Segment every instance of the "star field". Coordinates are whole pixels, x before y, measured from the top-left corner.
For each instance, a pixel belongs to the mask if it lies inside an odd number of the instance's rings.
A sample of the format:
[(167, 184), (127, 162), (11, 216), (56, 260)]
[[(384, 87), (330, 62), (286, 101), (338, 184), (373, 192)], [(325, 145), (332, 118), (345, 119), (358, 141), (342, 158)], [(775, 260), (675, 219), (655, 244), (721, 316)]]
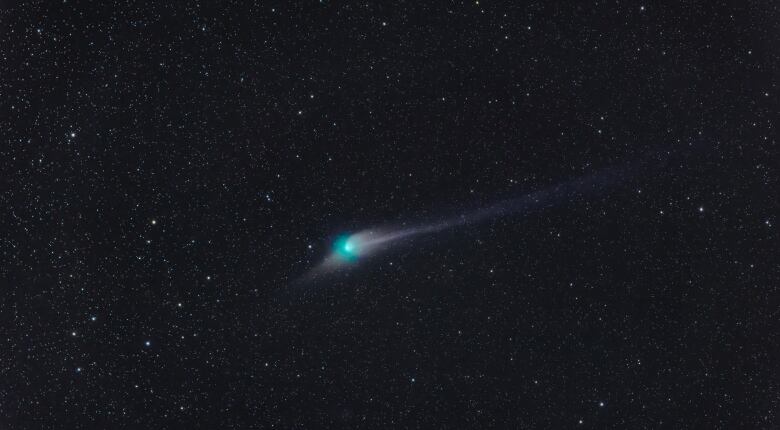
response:
[[(773, 1), (619, 2), (332, 2), (0, 2), (0, 178), (0, 285), (0, 429), (607, 428), (777, 428), (780, 424), (780, 279), (778, 221), (778, 55), (780, 7)], [(383, 223), (404, 226), (495, 204), (611, 168), (637, 164), (643, 169), (618, 175), (601, 193), (576, 193), (536, 211), (503, 216), (418, 238), (317, 282), (297, 282), (330, 252), (334, 238)]]

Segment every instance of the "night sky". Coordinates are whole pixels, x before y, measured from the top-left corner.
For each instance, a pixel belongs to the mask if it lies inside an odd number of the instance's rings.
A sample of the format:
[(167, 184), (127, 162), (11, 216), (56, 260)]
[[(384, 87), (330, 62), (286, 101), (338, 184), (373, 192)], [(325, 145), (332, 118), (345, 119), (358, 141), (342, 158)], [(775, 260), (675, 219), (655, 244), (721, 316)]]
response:
[[(383, 2), (105, 2), (1, 0), (0, 5), (0, 287), (0, 429), (184, 429), (451, 428), (780, 429), (780, 159), (776, 129), (780, 111), (780, 6), (776, 1), (580, 2), (413, 1)], [(593, 189), (563, 191), (530, 210), (516, 210), (400, 241), (367, 258), (356, 258), (319, 277), (307, 276), (332, 253), (333, 241), (377, 226), (412, 227), (473, 212), (586, 179), (600, 177)]]

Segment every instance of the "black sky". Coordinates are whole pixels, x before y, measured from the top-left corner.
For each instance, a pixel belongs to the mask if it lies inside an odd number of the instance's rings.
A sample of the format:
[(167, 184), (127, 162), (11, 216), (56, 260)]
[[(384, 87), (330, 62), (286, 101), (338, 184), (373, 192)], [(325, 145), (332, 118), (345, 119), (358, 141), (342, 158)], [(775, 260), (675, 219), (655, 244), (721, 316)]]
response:
[[(0, 429), (297, 428), (778, 428), (780, 424), (780, 294), (777, 118), (780, 6), (774, 1), (594, 2), (258, 2), (0, 2), (0, 216)], [(295, 281), (328, 255), (333, 237), (381, 224), (406, 224), (479, 208), (612, 168), (638, 164), (643, 170), (619, 175), (604, 192), (572, 195), (543, 210), (502, 217), (413, 241), (303, 289)]]

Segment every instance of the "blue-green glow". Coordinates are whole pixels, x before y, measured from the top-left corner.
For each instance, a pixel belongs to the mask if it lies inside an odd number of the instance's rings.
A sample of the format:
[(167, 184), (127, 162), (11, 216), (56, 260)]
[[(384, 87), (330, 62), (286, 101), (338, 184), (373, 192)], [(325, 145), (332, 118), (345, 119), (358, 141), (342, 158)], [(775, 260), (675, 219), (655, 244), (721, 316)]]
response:
[(334, 252), (341, 258), (348, 261), (354, 261), (357, 259), (359, 250), (357, 245), (354, 240), (349, 238), (351, 237), (347, 235), (342, 235), (337, 238), (333, 245)]

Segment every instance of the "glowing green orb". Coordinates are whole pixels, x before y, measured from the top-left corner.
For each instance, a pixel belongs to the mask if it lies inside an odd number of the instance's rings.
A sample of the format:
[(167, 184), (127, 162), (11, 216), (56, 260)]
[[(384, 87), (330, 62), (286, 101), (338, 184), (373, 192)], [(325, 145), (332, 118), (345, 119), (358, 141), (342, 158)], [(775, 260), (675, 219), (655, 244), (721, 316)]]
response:
[(348, 261), (353, 261), (357, 259), (359, 251), (358, 246), (355, 242), (355, 240), (350, 238), (350, 236), (346, 235), (342, 235), (337, 238), (333, 245), (334, 252), (341, 258)]

